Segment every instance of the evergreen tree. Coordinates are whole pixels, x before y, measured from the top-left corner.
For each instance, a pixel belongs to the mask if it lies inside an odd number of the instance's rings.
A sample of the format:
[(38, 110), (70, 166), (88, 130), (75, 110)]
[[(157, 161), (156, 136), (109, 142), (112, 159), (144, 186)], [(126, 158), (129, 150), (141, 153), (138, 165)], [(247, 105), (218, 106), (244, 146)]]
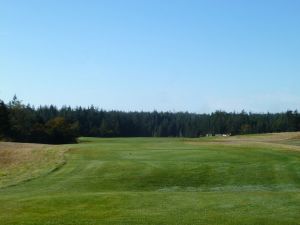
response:
[(9, 122), (9, 116), (7, 107), (1, 99), (0, 102), (0, 139), (8, 135), (9, 129), (10, 129)]
[(296, 111), (288, 111), (284, 113), (273, 113), (259, 114), (247, 113), (243, 111), (239, 113), (234, 112), (230, 113), (222, 111), (217, 111), (210, 114), (199, 114), (183, 112), (174, 113), (166, 112), (132, 112), (110, 111), (99, 110), (93, 106), (86, 108), (79, 107), (73, 108), (66, 106), (59, 109), (55, 106), (42, 106), (35, 108), (29, 105), (24, 105), (15, 95), (13, 99), (7, 106), (4, 102), (0, 101), (0, 137), (10, 139), (16, 141), (21, 141), (45, 143), (68, 143), (75, 142), (77, 136), (110, 137), (195, 137), (204, 136), (207, 134), (226, 134), (231, 133), (232, 135), (241, 134), (292, 131), (300, 131), (300, 114)]

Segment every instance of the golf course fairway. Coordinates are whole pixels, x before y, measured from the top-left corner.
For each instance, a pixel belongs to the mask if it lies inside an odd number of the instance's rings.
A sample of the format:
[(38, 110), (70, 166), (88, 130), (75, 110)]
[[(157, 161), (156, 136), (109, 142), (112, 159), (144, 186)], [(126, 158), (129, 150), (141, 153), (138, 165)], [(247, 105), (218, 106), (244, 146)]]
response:
[(276, 134), (250, 135), (226, 137), (208, 137), (192, 139), (184, 138), (80, 138), (78, 144), (64, 145), (43, 145), (35, 147), (29, 145), (28, 148), (36, 148), (33, 153), (24, 154), (27, 158), (16, 165), (12, 163), (15, 156), (7, 153), (3, 149), (8, 148), (14, 149), (14, 143), (0, 143), (2, 146), (2, 158), (0, 169), (0, 225), (132, 225), (250, 225), (295, 225), (300, 223), (300, 133), (280, 133)]

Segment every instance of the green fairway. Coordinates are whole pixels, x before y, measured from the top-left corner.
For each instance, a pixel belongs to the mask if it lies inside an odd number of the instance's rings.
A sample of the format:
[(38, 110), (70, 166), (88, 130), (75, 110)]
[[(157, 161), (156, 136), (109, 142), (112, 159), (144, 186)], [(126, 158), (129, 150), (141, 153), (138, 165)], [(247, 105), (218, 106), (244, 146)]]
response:
[(293, 225), (300, 224), (300, 156), (299, 133), (287, 133), (283, 134), (253, 135), (230, 137), (214, 137), (194, 139), (172, 138), (81, 138), (79, 144), (50, 147), (53, 150), (70, 149), (65, 154), (65, 161), (63, 165), (53, 161), (57, 169), (50, 165), (40, 173), (39, 177), (13, 185), (7, 185), (0, 188), (0, 225), (95, 225), (100, 224), (125, 225), (195, 225), (199, 224), (208, 225), (254, 225)]

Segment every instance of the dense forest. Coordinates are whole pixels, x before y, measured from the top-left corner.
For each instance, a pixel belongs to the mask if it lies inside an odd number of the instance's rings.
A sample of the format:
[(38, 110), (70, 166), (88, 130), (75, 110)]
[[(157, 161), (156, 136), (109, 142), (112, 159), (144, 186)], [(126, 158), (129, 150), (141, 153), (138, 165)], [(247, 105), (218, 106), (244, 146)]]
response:
[(66, 143), (75, 143), (78, 136), (104, 137), (198, 137), (207, 135), (226, 134), (234, 135), (239, 134), (296, 131), (300, 131), (300, 114), (296, 111), (289, 111), (282, 113), (248, 113), (244, 111), (238, 113), (232, 112), (217, 111), (210, 114), (199, 114), (184, 112), (137, 112), (105, 111), (92, 106), (87, 108), (78, 107), (76, 108), (66, 107), (58, 108), (52, 105), (48, 106), (41, 106), (36, 108), (29, 105), (25, 105), (14, 96), (13, 100), (6, 104), (0, 100), (0, 138), (6, 140), (22, 142), (53, 143), (53, 144)]

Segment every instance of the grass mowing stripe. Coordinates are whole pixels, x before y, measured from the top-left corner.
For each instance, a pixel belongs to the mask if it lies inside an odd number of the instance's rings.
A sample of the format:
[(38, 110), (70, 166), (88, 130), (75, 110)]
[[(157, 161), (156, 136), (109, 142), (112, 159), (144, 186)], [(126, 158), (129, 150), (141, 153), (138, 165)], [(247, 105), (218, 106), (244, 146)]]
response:
[(300, 152), (295, 144), (291, 152), (289, 144), (285, 145), (282, 141), (294, 140), (300, 133), (253, 135), (247, 136), (191, 139), (173, 138), (81, 138), (81, 143), (74, 145), (65, 145), (72, 149), (66, 153), (67, 163), (57, 171), (25, 183), (20, 183), (16, 186), (0, 189), (0, 225), (35, 225), (40, 224), (59, 225), (67, 225), (76, 224), (81, 225), (120, 224), (141, 225), (145, 224), (192, 225), (202, 224), (209, 225), (233, 225), (242, 224), (277, 225), (281, 224), (294, 225), (299, 224), (300, 218)]

